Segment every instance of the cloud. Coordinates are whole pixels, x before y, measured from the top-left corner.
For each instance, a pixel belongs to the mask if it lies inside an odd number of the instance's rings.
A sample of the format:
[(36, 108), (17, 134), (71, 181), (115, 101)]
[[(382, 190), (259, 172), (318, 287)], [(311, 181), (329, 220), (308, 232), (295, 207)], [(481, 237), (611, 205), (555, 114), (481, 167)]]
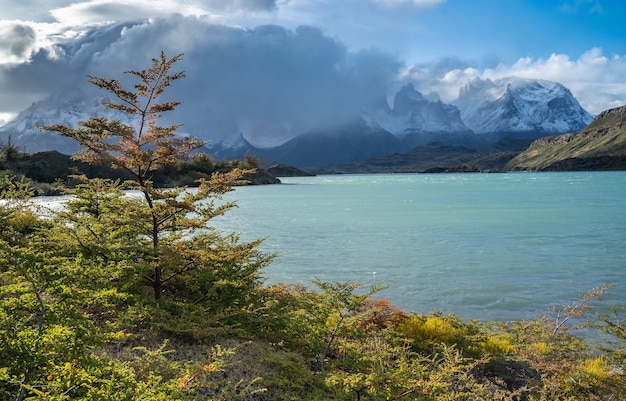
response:
[[(0, 69), (3, 65), (29, 62), (31, 56), (43, 49), (54, 57), (59, 47), (71, 42), (78, 43), (86, 32), (91, 32), (94, 27), (105, 27), (117, 23), (136, 23), (152, 18), (168, 18), (175, 13), (184, 16), (201, 16), (211, 22), (229, 24), (240, 22), (265, 21), (279, 8), (277, 0), (187, 0), (183, 2), (172, 0), (50, 0), (43, 6), (36, 0), (0, 0), (0, 7), (3, 11), (0, 21)], [(298, 0), (290, 0), (286, 3), (280, 3), (282, 7)]]
[[(183, 15), (214, 15), (218, 17), (227, 14), (250, 14), (271, 12), (277, 10), (279, 6), (276, 0), (187, 0), (182, 2), (173, 0), (134, 0), (130, 1), (116, 0), (47, 0), (43, 2), (39, 0), (0, 0), (1, 20), (9, 21), (13, 20), (52, 23), (59, 23), (76, 27), (82, 24), (101, 23), (101, 22), (137, 20), (154, 17), (164, 17), (172, 13), (179, 13)], [(289, 0), (290, 3), (298, 0)]]
[(188, 4), (183, 4), (178, 6), (170, 1), (164, 0), (136, 0), (132, 2), (119, 0), (92, 0), (90, 1), (73, 3), (65, 7), (54, 9), (50, 11), (56, 20), (62, 23), (77, 25), (87, 24), (97, 22), (121, 21), (154, 17), (162, 17), (170, 14), (176, 12), (183, 14), (193, 12), (196, 8)]
[(44, 5), (41, 0), (0, 0), (0, 10), (2, 10), (0, 17), (5, 20), (13, 20), (47, 22), (53, 22), (54, 20), (49, 11), (51, 9), (63, 7), (75, 2), (77, 0), (46, 0)]
[(560, 6), (560, 10), (572, 14), (603, 14), (603, 8), (599, 0), (569, 0), (564, 2)]
[(444, 59), (435, 63), (411, 66), (402, 71), (401, 80), (414, 83), (415, 87), (425, 93), (438, 92), (443, 101), (452, 101), (458, 97), (458, 89), (471, 80), (477, 78), (493, 80), (512, 76), (555, 81), (561, 83), (569, 89), (587, 111), (596, 114), (608, 108), (617, 107), (626, 104), (626, 80), (622, 72), (626, 70), (626, 56), (615, 55), (605, 56), (600, 48), (593, 48), (583, 54), (577, 59), (572, 59), (566, 54), (553, 54), (546, 59), (521, 58), (512, 64), (500, 64), (495, 67), (480, 70), (463, 61), (454, 59)]
[[(66, 33), (62, 30), (54, 31), (55, 40), (44, 36), (39, 31), (36, 42), (31, 45), (31, 52), (22, 52), (24, 58), (18, 62), (10, 63), (5, 59), (0, 59), (0, 111), (6, 115), (14, 116), (35, 102), (66, 90), (84, 85), (92, 63), (94, 55), (103, 51), (114, 42), (119, 39), (123, 30), (128, 25), (120, 24), (114, 24), (101, 27), (84, 28), (80, 31)], [(33, 24), (34, 29), (38, 28), (38, 24)]]
[(277, 8), (276, 0), (232, 0), (228, 1), (218, 0), (191, 0), (183, 2), (178, 2), (170, 0), (135, 0), (131, 2), (122, 0), (91, 0), (73, 3), (66, 6), (53, 9), (49, 12), (56, 20), (62, 23), (78, 25), (98, 22), (123, 21), (163, 17), (176, 13), (186, 16), (214, 15), (218, 18), (221, 13), (256, 12), (271, 11)]
[[(600, 48), (591, 49), (576, 59), (556, 52), (546, 59), (525, 57), (508, 64), (489, 63), (490, 68), (478, 67), (474, 62), (450, 57), (428, 63), (406, 66), (397, 58), (382, 51), (353, 49), (326, 30), (307, 25), (291, 28), (267, 24), (248, 29), (220, 23), (219, 13), (271, 15), (277, 9), (298, 5), (304, 8), (311, 0), (285, 0), (187, 1), (177, 7), (181, 13), (129, 21), (134, 12), (142, 13), (148, 8), (156, 9), (156, 14), (169, 12), (169, 0), (136, 0), (128, 7), (115, 8), (116, 0), (92, 0), (58, 7), (55, 15), (67, 19), (68, 23), (36, 23), (0, 21), (0, 94), (0, 119), (6, 119), (7, 113), (16, 113), (48, 95), (58, 94), (70, 88), (87, 90), (86, 75), (120, 78), (125, 70), (145, 68), (162, 49), (170, 56), (185, 53), (180, 67), (187, 71), (187, 79), (177, 82), (171, 93), (175, 99), (184, 101), (172, 123), (185, 122), (184, 129), (194, 134), (218, 137), (240, 131), (256, 144), (275, 144), (315, 127), (346, 118), (356, 111), (387, 98), (391, 99), (402, 84), (410, 82), (427, 97), (448, 102), (455, 100), (461, 87), (474, 78), (495, 79), (514, 75), (560, 82), (570, 89), (588, 111), (595, 114), (609, 107), (626, 104), (626, 86), (623, 75), (626, 65), (626, 56), (604, 54)], [(72, 17), (87, 20), (96, 15), (104, 19), (119, 18), (127, 22), (113, 23), (92, 23), (79, 27), (69, 24)], [(438, 4), (442, 1), (430, 1), (419, 5)], [(405, 5), (418, 4), (414, 1), (404, 1)]]
[(511, 66), (501, 65), (494, 69), (485, 71), (485, 76), (495, 78), (513, 75), (528, 78), (545, 79), (559, 82), (569, 88), (584, 108), (594, 115), (608, 108), (626, 105), (626, 80), (622, 72), (626, 70), (626, 56), (621, 55), (605, 56), (600, 48), (593, 48), (574, 60), (564, 54), (552, 54), (548, 59), (535, 59), (523, 58)]
[(4, 125), (12, 119), (13, 115), (12, 113), (0, 113), (0, 126)]
[(216, 9), (219, 7), (226, 9), (234, 9), (254, 11), (269, 11), (277, 9), (277, 4), (276, 0), (232, 0), (229, 2), (225, 2), (222, 0), (213, 0), (208, 2), (212, 8)]
[[(349, 51), (340, 41), (311, 26), (301, 26), (293, 30), (274, 25), (265, 25), (250, 29), (214, 24), (209, 17), (188, 17), (174, 15), (166, 18), (157, 18), (139, 23), (115, 24), (87, 29), (74, 39), (55, 45), (57, 57), (51, 57), (43, 50), (33, 55), (31, 62), (0, 72), (0, 92), (10, 94), (13, 104), (6, 103), (9, 96), (0, 98), (0, 110), (15, 106), (16, 99), (26, 102), (40, 97), (45, 93), (58, 94), (68, 89), (87, 90), (86, 75), (120, 79), (127, 84), (123, 71), (147, 68), (151, 59), (164, 50), (169, 57), (184, 52), (183, 60), (177, 67), (186, 71), (187, 78), (176, 83), (168, 93), (173, 99), (184, 101), (169, 123), (185, 122), (183, 130), (199, 136), (216, 138), (240, 132), (257, 145), (277, 144), (307, 130), (352, 117), (353, 113), (385, 97), (385, 92), (401, 65), (393, 56), (374, 50)], [(22, 97), (20, 90), (31, 97)]]
[(32, 25), (15, 21), (0, 21), (0, 64), (5, 64), (20, 63), (28, 60), (35, 48), (37, 43), (37, 34)]

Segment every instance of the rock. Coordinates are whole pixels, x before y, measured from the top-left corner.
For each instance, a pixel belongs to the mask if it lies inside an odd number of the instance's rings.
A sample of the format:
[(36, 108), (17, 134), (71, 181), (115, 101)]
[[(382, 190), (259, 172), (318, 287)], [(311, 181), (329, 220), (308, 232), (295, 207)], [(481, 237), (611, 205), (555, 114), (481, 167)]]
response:
[(267, 172), (272, 175), (276, 177), (288, 177), (309, 176), (315, 176), (315, 174), (302, 170), (296, 167), (284, 164), (276, 164), (267, 168)]

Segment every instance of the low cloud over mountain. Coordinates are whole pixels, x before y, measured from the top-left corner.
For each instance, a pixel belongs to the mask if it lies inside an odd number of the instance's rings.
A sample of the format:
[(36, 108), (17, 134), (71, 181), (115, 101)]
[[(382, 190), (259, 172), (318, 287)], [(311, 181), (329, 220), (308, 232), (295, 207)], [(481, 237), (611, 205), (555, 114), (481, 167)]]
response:
[[(374, 152), (376, 148), (404, 151), (412, 146), (438, 141), (453, 143), (471, 143), (482, 140), (495, 140), (503, 134), (520, 133), (520, 137), (531, 137), (578, 130), (592, 119), (567, 88), (553, 81), (502, 78), (505, 69), (489, 70), (482, 74), (456, 59), (443, 60), (428, 67), (406, 66), (394, 56), (378, 50), (351, 50), (340, 41), (311, 26), (300, 26), (293, 29), (272, 25), (243, 28), (212, 23), (209, 17), (172, 15), (141, 21), (95, 25), (76, 34), (60, 33), (53, 45), (36, 47), (40, 37), (26, 35), (14, 53), (17, 58), (38, 47), (28, 63), (0, 66), (0, 109), (27, 109), (12, 122), (0, 128), (0, 142), (11, 135), (14, 142), (30, 151), (56, 149), (73, 152), (68, 142), (37, 129), (42, 124), (61, 123), (72, 124), (104, 112), (96, 107), (102, 93), (87, 83), (87, 75), (118, 79), (130, 86), (125, 70), (148, 68), (151, 59), (164, 50), (169, 57), (184, 52), (184, 59), (175, 67), (186, 71), (187, 78), (177, 82), (165, 95), (170, 99), (183, 101), (176, 112), (165, 116), (164, 124), (184, 123), (181, 132), (211, 140), (223, 148), (272, 148), (306, 135), (309, 141), (313, 138), (348, 138), (364, 127), (369, 136), (369, 150), (357, 150), (353, 157)], [(275, 2), (253, 3), (265, 9), (271, 9)], [(241, 0), (236, 7), (249, 9), (253, 4)], [(584, 56), (598, 64), (602, 54)], [(12, 32), (28, 28), (15, 23)], [(527, 76), (521, 66), (516, 67), (521, 76)], [(487, 138), (484, 133), (496, 133)]]
[[(190, 132), (201, 139), (214, 141), (206, 147), (218, 158), (242, 157), (247, 151), (266, 158), (303, 167), (321, 167), (366, 159), (385, 154), (404, 153), (418, 146), (433, 143), (457, 144), (474, 146), (495, 142), (503, 138), (518, 138), (533, 139), (547, 135), (576, 131), (591, 122), (591, 115), (582, 109), (569, 90), (556, 82), (511, 78), (496, 82), (476, 80), (462, 88), (457, 102), (461, 108), (435, 100), (428, 100), (409, 83), (396, 92), (391, 106), (381, 92), (360, 104), (361, 108), (345, 107), (328, 118), (318, 115), (319, 111), (310, 109), (311, 128), (305, 128), (276, 146), (256, 146), (249, 141), (235, 121), (252, 121), (248, 115), (234, 112), (226, 118), (221, 137), (217, 138), (209, 132), (221, 129), (215, 122), (224, 117), (219, 111), (201, 102), (202, 97), (194, 99), (199, 103), (196, 115), (190, 115), (187, 127), (201, 127)], [(36, 103), (18, 116), (16, 120), (0, 128), (0, 136), (31, 152), (55, 149), (68, 154), (78, 150), (75, 143), (54, 133), (38, 130), (42, 125), (58, 123), (72, 126), (93, 116), (104, 116), (108, 118), (122, 118), (99, 106), (103, 98), (97, 96), (88, 100), (80, 92), (66, 92), (61, 96)], [(255, 123), (251, 122), (252, 133)], [(244, 107), (240, 113), (248, 110)]]
[(167, 95), (184, 101), (177, 113), (167, 117), (174, 122), (185, 122), (183, 130), (203, 136), (211, 135), (218, 138), (240, 131), (253, 143), (264, 146), (278, 144), (310, 128), (342, 119), (384, 96), (401, 63), (389, 55), (374, 50), (350, 52), (338, 41), (324, 35), (317, 28), (302, 26), (294, 30), (271, 25), (248, 29), (212, 24), (201, 18), (177, 16), (134, 24), (128, 23), (93, 29), (84, 33), (81, 38), (55, 47), (53, 56), (42, 50), (29, 63), (4, 71), (5, 76), (0, 81), (0, 90), (5, 93), (0, 102), (19, 101), (22, 92), (31, 94), (25, 99), (30, 103), (50, 95), (55, 97), (68, 90), (84, 92), (87, 97), (96, 95), (86, 82), (88, 74), (108, 78), (120, 78), (124, 70), (147, 68), (151, 59), (164, 49), (169, 57), (184, 52), (184, 59), (177, 67), (186, 71), (187, 78), (177, 83)]

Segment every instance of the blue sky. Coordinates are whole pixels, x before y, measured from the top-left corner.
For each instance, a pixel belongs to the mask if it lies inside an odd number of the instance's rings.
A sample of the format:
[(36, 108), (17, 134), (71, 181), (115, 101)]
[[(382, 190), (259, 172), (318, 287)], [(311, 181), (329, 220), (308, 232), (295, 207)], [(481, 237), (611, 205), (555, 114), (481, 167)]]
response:
[[(422, 63), (441, 58), (454, 57), (487, 66), (497, 63), (513, 63), (521, 57), (548, 58), (554, 53), (562, 53), (576, 59), (592, 48), (601, 47), (609, 53), (626, 54), (626, 29), (622, 20), (626, 12), (626, 2), (621, 1), (583, 0), (496, 0), (396, 1), (339, 0), (332, 2), (321, 1), (305, 2), (299, 7), (293, 7), (306, 23), (319, 26), (326, 32), (357, 48), (371, 46), (387, 50), (411, 63)], [(280, 23), (279, 16), (275, 22)]]
[[(111, 72), (101, 53), (116, 48), (117, 53), (138, 54), (138, 49), (132, 49), (132, 36), (151, 29), (156, 43), (174, 50), (187, 53), (209, 41), (215, 45), (217, 38), (199, 37), (178, 24), (194, 25), (188, 22), (246, 30), (269, 24), (300, 37), (299, 49), (283, 50), (297, 52), (315, 66), (315, 56), (328, 57), (330, 51), (348, 54), (342, 58), (344, 63), (361, 63), (359, 71), (368, 71), (363, 60), (385, 64), (376, 74), (386, 70), (389, 96), (401, 85), (409, 82), (426, 95), (450, 102), (458, 93), (458, 89), (473, 78), (496, 79), (513, 75), (557, 81), (568, 87), (587, 110), (595, 114), (605, 109), (626, 104), (626, 3), (621, 0), (273, 0), (47, 0), (0, 0), (0, 125), (31, 104), (60, 88), (43, 81), (41, 70), (54, 82), (55, 72), (60, 77), (85, 60), (82, 67)], [(302, 25), (315, 28), (317, 34), (308, 36), (308, 42), (295, 32)], [(128, 28), (121, 31), (105, 31), (115, 23), (126, 23)], [(97, 50), (93, 43), (104, 43), (105, 33), (118, 32)], [(77, 79), (92, 71), (75, 68)], [(310, 73), (313, 80), (317, 71), (312, 67)], [(251, 69), (247, 73), (256, 74), (260, 69)], [(202, 35), (210, 35), (216, 30), (208, 30)], [(278, 52), (266, 56), (280, 57)]]

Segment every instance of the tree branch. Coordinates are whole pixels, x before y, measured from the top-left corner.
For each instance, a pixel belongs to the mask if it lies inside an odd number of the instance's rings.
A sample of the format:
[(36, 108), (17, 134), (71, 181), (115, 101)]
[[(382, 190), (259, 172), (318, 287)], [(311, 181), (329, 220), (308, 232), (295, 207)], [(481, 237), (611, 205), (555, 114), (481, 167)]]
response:
[(167, 282), (177, 276), (187, 271), (190, 271), (195, 269), (196, 267), (188, 269), (188, 267), (194, 264), (193, 260), (192, 262), (189, 262), (183, 267), (174, 272), (169, 276), (161, 281), (162, 283), (163, 284)]
[[(33, 282), (31, 282), (31, 285), (41, 309), (40, 311), (38, 324), (37, 331), (37, 337), (33, 351), (33, 354), (36, 354), (39, 350), (43, 331), (44, 323), (44, 317), (47, 310), (43, 301), (40, 291), (35, 286)], [(30, 380), (30, 375), (32, 366), (29, 366), (24, 374), (23, 380), (20, 385), (20, 390), (16, 399), (16, 401), (24, 401), (26, 394), (26, 386)]]

